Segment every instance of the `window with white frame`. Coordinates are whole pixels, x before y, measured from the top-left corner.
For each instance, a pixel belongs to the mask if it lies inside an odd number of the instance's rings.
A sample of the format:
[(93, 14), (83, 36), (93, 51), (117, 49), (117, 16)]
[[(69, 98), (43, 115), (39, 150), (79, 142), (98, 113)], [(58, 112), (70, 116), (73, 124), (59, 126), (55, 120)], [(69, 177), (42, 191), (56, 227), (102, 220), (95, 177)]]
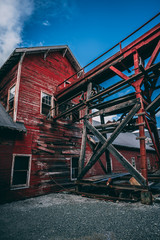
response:
[(136, 168), (136, 164), (135, 157), (131, 157), (131, 163), (134, 168)]
[(31, 159), (31, 155), (14, 155), (13, 158), (12, 172), (11, 181), (11, 186), (14, 187), (24, 187), (29, 186), (30, 168)]
[(71, 162), (71, 178), (72, 180), (76, 180), (78, 175), (78, 169), (79, 157), (72, 157)]
[(10, 110), (14, 108), (14, 104), (15, 92), (15, 86), (17, 85), (12, 86), (9, 90), (8, 95), (9, 95), (8, 98), (8, 110)]
[(52, 97), (52, 96), (43, 92), (42, 91), (41, 98), (41, 113), (47, 116), (51, 108), (51, 107), (52, 103), (51, 105)]

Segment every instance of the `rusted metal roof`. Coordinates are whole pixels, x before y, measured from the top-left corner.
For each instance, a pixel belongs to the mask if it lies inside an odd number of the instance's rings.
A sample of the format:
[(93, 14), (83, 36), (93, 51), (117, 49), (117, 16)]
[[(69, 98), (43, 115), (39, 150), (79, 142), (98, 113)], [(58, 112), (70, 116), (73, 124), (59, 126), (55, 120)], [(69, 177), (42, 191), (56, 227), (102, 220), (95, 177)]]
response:
[(0, 104), (0, 129), (7, 129), (14, 130), (20, 132), (25, 132), (27, 131), (23, 123), (21, 123), (13, 122), (12, 118), (10, 116), (6, 111), (4, 107), (3, 107), (1, 103)]
[(61, 52), (65, 55), (72, 65), (76, 72), (78, 72), (81, 68), (80, 64), (78, 62), (74, 56), (70, 49), (67, 45), (62, 45), (58, 46), (52, 46), (38, 47), (20, 48), (16, 48), (12, 53), (7, 60), (2, 66), (0, 69), (0, 78), (1, 78), (11, 69), (17, 64), (20, 59), (20, 58), (23, 53), (28, 54), (34, 54), (43, 53), (47, 55), (48, 53), (56, 51), (60, 51)]

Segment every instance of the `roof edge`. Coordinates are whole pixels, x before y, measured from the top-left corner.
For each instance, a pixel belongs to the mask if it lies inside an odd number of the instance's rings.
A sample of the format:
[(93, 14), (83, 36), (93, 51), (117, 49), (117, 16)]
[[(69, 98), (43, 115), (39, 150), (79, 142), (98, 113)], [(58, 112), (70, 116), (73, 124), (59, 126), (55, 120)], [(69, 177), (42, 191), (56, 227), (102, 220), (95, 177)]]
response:
[(44, 52), (51, 51), (62, 51), (66, 49), (67, 49), (66, 53), (66, 56), (77, 73), (81, 68), (81, 67), (79, 63), (73, 54), (71, 50), (68, 45), (56, 45), (54, 46), (45, 46), (33, 47), (15, 48), (15, 49), (4, 63), (0, 68), (0, 76), (5, 76), (6, 72), (11, 68), (16, 65), (20, 58), (23, 53), (28, 53), (28, 54)]

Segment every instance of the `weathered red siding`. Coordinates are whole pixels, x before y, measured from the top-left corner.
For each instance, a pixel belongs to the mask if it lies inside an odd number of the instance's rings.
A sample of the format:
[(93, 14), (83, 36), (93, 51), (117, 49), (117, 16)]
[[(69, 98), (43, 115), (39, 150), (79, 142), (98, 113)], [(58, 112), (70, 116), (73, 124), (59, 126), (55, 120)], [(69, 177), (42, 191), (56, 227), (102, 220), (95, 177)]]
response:
[[(5, 107), (3, 108), (7, 108), (8, 91), (10, 87), (11, 87), (16, 83), (17, 75), (18, 66), (16, 64), (11, 71), (6, 74), (6, 75), (2, 80), (1, 78), (0, 85), (0, 100), (2, 104)], [(13, 110), (8, 113), (12, 116), (13, 116)]]
[(40, 119), (44, 118), (44, 116), (40, 114), (41, 91), (53, 95), (56, 90), (57, 85), (62, 82), (71, 75), (75, 72), (68, 60), (61, 55), (63, 54), (59, 52), (49, 53), (45, 61), (44, 58), (44, 54), (37, 54), (27, 55), (24, 59), (22, 66), (21, 80), (20, 85), (20, 89), (18, 107), (18, 112), (17, 121), (23, 120), (25, 124), (36, 126)]
[[(136, 165), (136, 169), (139, 171), (141, 171), (140, 160), (140, 156), (139, 149), (129, 148), (125, 147), (115, 146), (118, 151), (132, 164), (131, 158), (134, 157), (135, 159)], [(112, 168), (112, 172), (117, 173), (123, 172), (127, 172), (127, 171), (111, 153), (110, 156), (111, 164)], [(147, 158), (149, 158), (151, 168), (147, 170), (151, 171), (149, 172), (153, 172), (158, 169), (157, 168), (156, 158), (156, 154), (154, 150), (152, 151), (147, 150)], [(91, 176), (101, 175), (105, 174), (104, 173), (99, 163), (97, 162), (87, 173), (85, 176), (85, 178), (87, 178)], [(91, 155), (91, 149), (90, 151), (88, 146), (88, 150), (86, 154), (86, 160), (85, 165), (88, 162)], [(104, 166), (105, 168), (106, 166), (105, 153), (100, 158)]]
[[(132, 163), (131, 160), (132, 157), (135, 157), (136, 165), (136, 169), (139, 171), (141, 171), (140, 160), (140, 154), (138, 149), (130, 149), (119, 147), (116, 146), (116, 147), (129, 162)], [(113, 172), (126, 172), (126, 169), (116, 160), (114, 156), (111, 155), (112, 162), (112, 166)], [(156, 162), (156, 155), (154, 151), (147, 151), (147, 157), (149, 157), (150, 161), (151, 169), (149, 170), (154, 171), (157, 169)]]
[[(22, 63), (22, 65), (18, 104), (17, 121), (23, 121), (28, 132), (22, 137), (18, 137), (13, 144), (11, 149), (3, 144), (2, 149), (4, 148), (6, 153), (1, 153), (1, 162), (2, 168), (1, 172), (4, 176), (3, 172), (7, 171), (7, 177), (3, 176), (8, 180), (8, 191), (5, 196), (8, 200), (17, 199), (38, 195), (65, 188), (65, 186), (71, 184), (70, 169), (70, 163), (73, 156), (79, 156), (80, 142), (81, 135), (79, 125), (63, 121), (63, 122), (60, 121), (56, 123), (51, 120), (46, 120), (46, 117), (40, 113), (41, 97), (41, 91), (51, 95), (54, 95), (57, 85), (65, 80), (66, 78), (75, 73), (75, 71), (67, 58), (57, 51), (53, 53), (49, 53), (44, 61), (44, 54), (38, 54), (26, 55)], [(32, 154), (30, 185), (29, 188), (9, 190), (10, 188), (11, 174), (11, 170), (13, 154)], [(15, 66), (7, 76), (3, 80), (0, 86), (4, 89), (1, 95), (5, 102), (8, 95), (8, 90), (11, 85), (16, 82), (17, 70), (17, 66)], [(5, 162), (7, 158), (7, 164)]]

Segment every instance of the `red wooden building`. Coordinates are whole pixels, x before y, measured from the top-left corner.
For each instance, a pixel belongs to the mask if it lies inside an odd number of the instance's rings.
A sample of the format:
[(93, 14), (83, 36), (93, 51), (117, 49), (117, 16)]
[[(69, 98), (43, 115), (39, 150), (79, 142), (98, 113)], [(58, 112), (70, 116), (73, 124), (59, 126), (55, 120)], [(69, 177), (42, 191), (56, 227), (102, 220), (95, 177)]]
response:
[[(70, 50), (67, 46), (53, 46), (51, 47), (21, 48), (14, 51), (9, 58), (0, 69), (0, 99), (1, 103), (0, 138), (0, 174), (1, 196), (2, 200), (7, 199), (7, 200), (18, 199), (50, 192), (60, 189), (71, 183), (71, 180), (74, 179), (74, 164), (79, 156), (80, 140), (81, 136), (79, 127), (77, 123), (70, 125), (71, 120), (67, 121), (59, 121), (47, 120), (47, 115), (50, 108), (53, 108), (54, 93), (58, 84), (62, 82), (67, 78), (79, 70), (80, 66)], [(5, 109), (9, 114), (5, 113)]]
[[(9, 58), (0, 69), (0, 103), (1, 101), (0, 110), (1, 114), (0, 121), (0, 175), (1, 201), (21, 199), (60, 190), (74, 183), (78, 172), (78, 162), (81, 145), (82, 128), (81, 123), (76, 122), (76, 118), (80, 113), (72, 113), (69, 119), (63, 119), (55, 121), (47, 118), (50, 109), (50, 118), (54, 113), (54, 101), (55, 103), (54, 93), (58, 84), (80, 70), (80, 66), (70, 50), (67, 46), (55, 46), (52, 47), (19, 48), (14, 51)], [(139, 148), (127, 147), (120, 143), (119, 148), (133, 165), (138, 165)], [(99, 163), (96, 163), (86, 176), (103, 173)], [(154, 170), (155, 166), (155, 161), (154, 152), (150, 148), (147, 154), (150, 160), (150, 170)], [(112, 156), (112, 170), (116, 172), (124, 170)], [(86, 161), (90, 158), (91, 152), (88, 145), (86, 155)], [(68, 106), (62, 105), (58, 107), (63, 110)], [(62, 88), (69, 83), (66, 82), (61, 86)], [(76, 76), (68, 80), (72, 82)], [(67, 104), (74, 105), (70, 100)]]
[[(113, 143), (113, 144), (126, 158), (138, 171), (141, 171), (140, 158), (140, 146), (139, 142), (134, 134), (130, 132), (125, 132), (127, 133), (120, 133)], [(157, 168), (156, 157), (155, 150), (151, 147), (147, 145), (146, 144), (147, 160), (147, 168), (149, 172), (153, 172), (158, 169)], [(116, 173), (117, 172), (126, 172), (126, 169), (117, 161), (115, 157), (111, 155), (111, 157), (110, 155), (111, 161), (112, 171)], [(112, 134), (108, 134), (108, 138), (110, 135)]]

